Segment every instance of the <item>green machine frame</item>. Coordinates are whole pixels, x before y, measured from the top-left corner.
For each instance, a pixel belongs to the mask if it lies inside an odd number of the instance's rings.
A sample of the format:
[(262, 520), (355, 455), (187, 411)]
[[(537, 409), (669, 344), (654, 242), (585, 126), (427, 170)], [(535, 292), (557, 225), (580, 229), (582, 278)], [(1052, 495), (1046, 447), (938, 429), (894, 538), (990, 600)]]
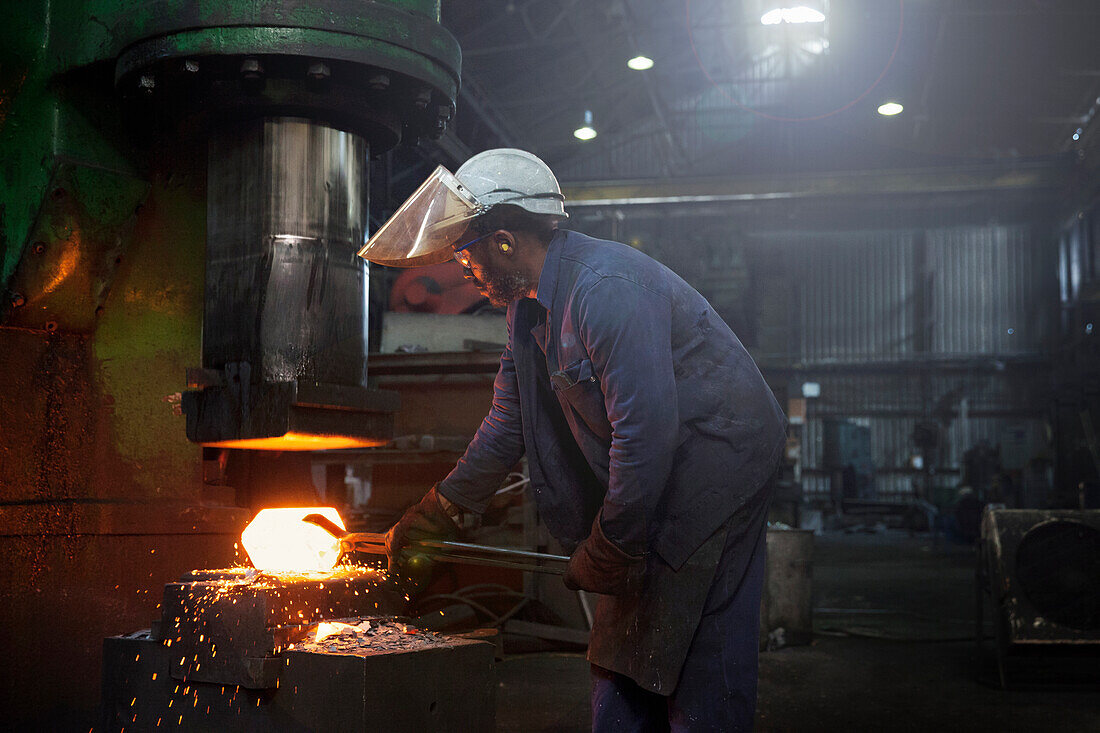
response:
[[(30, 0), (7, 14), (0, 28), (0, 440), (0, 548), (5, 558), (0, 595), (0, 646), (7, 654), (0, 695), (9, 725), (86, 729), (94, 722), (102, 638), (144, 626), (154, 617), (161, 586), (193, 567), (222, 567), (235, 560), (234, 543), (256, 500), (203, 477), (217, 470), (185, 433), (181, 402), (188, 367), (200, 364), (206, 231), (206, 138), (229, 120), (266, 115), (302, 116), (362, 135), (375, 155), (398, 143), (441, 135), (453, 115), (461, 57), (457, 42), (439, 23), (439, 0), (350, 1)], [(294, 497), (296, 489), (273, 487), (273, 497)], [(281, 472), (268, 470), (273, 485)]]

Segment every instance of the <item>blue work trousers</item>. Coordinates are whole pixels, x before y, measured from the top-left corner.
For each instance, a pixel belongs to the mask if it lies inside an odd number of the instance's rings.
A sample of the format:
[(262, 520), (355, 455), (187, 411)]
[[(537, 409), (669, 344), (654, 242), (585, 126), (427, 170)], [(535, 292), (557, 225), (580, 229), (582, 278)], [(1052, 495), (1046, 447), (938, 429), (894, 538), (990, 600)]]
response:
[(663, 696), (640, 687), (629, 677), (592, 665), (592, 717), (594, 733), (643, 732), (647, 733), (712, 731), (730, 733), (752, 730), (757, 696), (760, 605), (764, 579), (766, 531), (761, 529), (752, 557), (743, 574), (729, 543), (721, 559), (678, 683), (672, 695)]

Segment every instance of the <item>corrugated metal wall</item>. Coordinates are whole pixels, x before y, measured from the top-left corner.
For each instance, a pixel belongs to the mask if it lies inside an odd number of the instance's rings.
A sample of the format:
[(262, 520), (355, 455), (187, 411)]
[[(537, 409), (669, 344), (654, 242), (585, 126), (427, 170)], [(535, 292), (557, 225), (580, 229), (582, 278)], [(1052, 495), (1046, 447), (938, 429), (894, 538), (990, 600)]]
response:
[[(787, 395), (800, 396), (802, 382), (819, 382), (821, 397), (808, 400), (802, 454), (804, 491), (811, 497), (829, 495), (829, 476), (823, 461), (825, 419), (850, 419), (869, 427), (877, 495), (901, 500), (921, 489), (951, 488), (959, 485), (965, 452), (981, 442), (1001, 449), (1003, 466), (1014, 469), (1048, 451), (1045, 422), (1049, 399), (1050, 356), (1058, 306), (1059, 250), (1053, 225), (1018, 223), (936, 226), (936, 210), (906, 219), (919, 225), (894, 226), (890, 214), (848, 202), (849, 215), (833, 217), (871, 224), (861, 229), (811, 228), (779, 230), (773, 218), (755, 210), (753, 218), (709, 216), (698, 219), (628, 218), (621, 231), (597, 231), (598, 236), (632, 235), (715, 303), (742, 297), (736, 288), (716, 289), (715, 280), (732, 287), (733, 262), (745, 264), (745, 281), (759, 290), (754, 301), (764, 336), (747, 342), (775, 387), (787, 379)], [(938, 474), (931, 480), (912, 467), (914, 427), (929, 422), (938, 425), (942, 444), (935, 462)], [(1067, 236), (1061, 261), (1073, 260)], [(775, 313), (777, 302), (786, 306), (784, 314)], [(973, 220), (986, 216), (975, 209)]]
[[(1056, 266), (1051, 242), (1039, 239), (1027, 226), (986, 226), (911, 231), (843, 232), (825, 235), (799, 233), (762, 237), (785, 239), (789, 268), (801, 284), (801, 352), (797, 355), (803, 364), (912, 358), (917, 351), (918, 326), (928, 329), (928, 346), (920, 351), (940, 356), (1008, 356), (1044, 353), (1052, 324), (1050, 308), (1056, 282)], [(926, 288), (925, 324), (916, 324), (919, 288)], [(923, 237), (927, 244), (923, 258), (915, 251), (915, 241)]]
[(1087, 447), (1095, 440), (1096, 425), (1100, 425), (1100, 201), (1094, 194), (1088, 207), (1080, 209), (1061, 223), (1059, 241), (1059, 323), (1054, 365), (1056, 409), (1052, 410), (1053, 431), (1055, 436), (1056, 480), (1063, 491), (1100, 481), (1100, 468)]
[(914, 330), (913, 311), (914, 281), (912, 276), (913, 232), (881, 232), (787, 235), (791, 241), (786, 245), (788, 271), (797, 274), (800, 291), (800, 351), (796, 358), (805, 365), (860, 360), (892, 360), (911, 356)]
[(1040, 353), (1051, 328), (1049, 305), (1052, 301), (1055, 272), (1052, 247), (1049, 242), (1037, 242), (1027, 227), (961, 227), (927, 232), (929, 267), (934, 277), (931, 314), (932, 326), (932, 351), (942, 354), (972, 355), (976, 354), (1007, 355)]
[(931, 420), (941, 425), (944, 442), (935, 484), (951, 487), (959, 482), (964, 451), (981, 441), (1000, 447), (1006, 467), (1016, 467), (1044, 450), (1041, 383), (1036, 383), (1037, 368), (1047, 350), (1057, 286), (1056, 250), (1041, 228), (993, 225), (905, 231), (769, 234), (762, 239), (777, 240), (785, 250), (787, 268), (799, 286), (799, 353), (791, 357), (803, 370), (791, 386), (795, 395), (802, 380), (821, 383), (821, 398), (810, 400), (803, 436), (804, 489), (811, 495), (829, 493), (829, 479), (822, 463), (824, 418), (850, 418), (870, 427), (876, 492), (885, 499), (911, 495), (923, 478), (909, 466), (914, 447), (911, 437), (917, 422)]

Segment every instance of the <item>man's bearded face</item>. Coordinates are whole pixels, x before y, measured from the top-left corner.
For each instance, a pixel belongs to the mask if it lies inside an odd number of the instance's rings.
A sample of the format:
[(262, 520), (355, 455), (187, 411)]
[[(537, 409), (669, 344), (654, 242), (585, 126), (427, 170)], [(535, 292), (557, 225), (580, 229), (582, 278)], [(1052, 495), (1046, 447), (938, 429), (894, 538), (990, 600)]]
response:
[(469, 268), (464, 268), (464, 276), (473, 283), (482, 294), (487, 297), (494, 307), (505, 308), (513, 301), (528, 296), (534, 286), (532, 280), (518, 268), (505, 261), (502, 262), (493, 257), (493, 253), (480, 252), (471, 252)]

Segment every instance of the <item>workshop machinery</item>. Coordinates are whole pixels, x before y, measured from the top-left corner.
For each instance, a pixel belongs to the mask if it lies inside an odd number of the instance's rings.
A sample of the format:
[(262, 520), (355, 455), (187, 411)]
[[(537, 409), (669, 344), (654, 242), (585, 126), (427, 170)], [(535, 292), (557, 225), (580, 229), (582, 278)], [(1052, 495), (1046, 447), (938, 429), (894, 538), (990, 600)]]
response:
[(8, 724), (85, 729), (96, 703), (103, 638), (145, 626), (156, 614), (165, 579), (235, 563), (234, 543), (255, 508), (313, 500), (308, 451), (324, 448), (379, 445), (391, 438), (396, 398), (366, 387), (367, 271), (353, 255), (367, 234), (369, 159), (396, 145), (442, 134), (454, 111), (461, 57), (456, 41), (439, 23), (439, 0), (228, 0), (222, 3), (134, 0), (30, 0), (7, 14), (0, 28), (0, 250), (0, 547), (4, 554), (0, 646), (12, 661), (0, 682)]
[(1060, 669), (1045, 668), (1043, 678), (1048, 684), (1073, 680), (1075, 663), (1089, 670), (1083, 680), (1095, 685), (1100, 644), (1100, 511), (1060, 509), (1007, 509), (987, 506), (982, 514), (975, 583), (975, 628), (976, 656), (980, 675), (986, 658), (986, 601), (992, 607), (993, 645), (999, 685), (1009, 687), (1022, 662), (1061, 657)]
[(407, 600), (397, 583), (379, 569), (348, 565), (325, 572), (265, 573), (253, 568), (193, 571), (164, 586), (160, 615), (148, 629), (104, 640), (102, 730), (150, 729), (162, 725), (188, 730), (249, 731), (456, 731), (492, 731), (495, 718), (493, 672), (495, 645), (476, 636), (438, 635), (401, 617)]
[[(445, 614), (427, 614), (413, 621), (403, 617), (415, 581), (406, 574), (390, 574), (362, 556), (384, 554), (382, 535), (346, 531), (340, 514), (332, 507), (274, 507), (261, 510), (240, 536), (251, 566), (192, 571), (164, 587), (160, 616), (145, 630), (104, 640), (103, 731), (168, 725), (196, 730), (294, 730), (491, 731), (495, 718), (493, 668), (496, 630), (482, 629), (459, 635), (442, 635), (431, 630), (448, 624)], [(568, 557), (448, 541), (410, 542), (409, 549), (424, 559), (562, 574)]]

